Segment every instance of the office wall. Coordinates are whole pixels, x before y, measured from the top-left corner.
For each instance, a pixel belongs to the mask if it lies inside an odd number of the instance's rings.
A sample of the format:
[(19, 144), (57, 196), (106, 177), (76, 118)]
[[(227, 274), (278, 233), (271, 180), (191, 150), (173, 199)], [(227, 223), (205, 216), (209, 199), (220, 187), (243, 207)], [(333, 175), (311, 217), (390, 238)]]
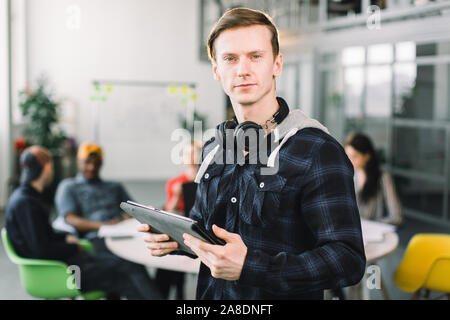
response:
[(8, 59), (8, 10), (7, 0), (0, 0), (0, 70), (3, 70), (0, 73), (0, 208), (4, 207), (6, 203), (7, 191), (7, 186), (9, 175), (10, 154), (9, 149), (9, 90)]
[[(27, 20), (28, 80), (34, 81), (42, 72), (46, 74), (57, 97), (64, 98), (63, 108), (67, 116), (65, 120), (68, 131), (76, 135), (79, 141), (93, 139), (93, 105), (89, 99), (95, 93), (91, 82), (95, 79), (108, 79), (154, 81), (183, 81), (196, 82), (198, 86), (198, 97), (197, 110), (208, 115), (207, 123), (210, 128), (224, 119), (224, 97), (220, 85), (213, 80), (209, 63), (198, 61), (198, 1), (194, 0), (183, 1), (175, 0), (160, 1), (154, 0), (145, 1), (141, 0), (35, 0), (27, 2)], [(135, 179), (146, 178), (167, 178), (182, 169), (168, 161), (165, 168), (159, 172), (159, 176), (146, 177), (145, 173), (127, 175), (126, 164), (119, 170), (108, 169), (108, 161), (117, 157), (120, 150), (105, 150), (106, 158), (104, 172), (107, 178)], [(151, 145), (143, 145), (146, 157), (150, 157), (155, 153)]]

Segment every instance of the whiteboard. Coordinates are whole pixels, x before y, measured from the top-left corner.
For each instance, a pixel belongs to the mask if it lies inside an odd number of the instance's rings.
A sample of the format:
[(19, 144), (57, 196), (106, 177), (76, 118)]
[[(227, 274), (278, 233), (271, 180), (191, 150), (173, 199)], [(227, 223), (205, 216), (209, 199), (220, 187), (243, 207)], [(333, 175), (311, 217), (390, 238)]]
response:
[(180, 101), (180, 97), (169, 93), (167, 87), (163, 86), (125, 85), (111, 85), (109, 92), (97, 93), (103, 98), (93, 102), (94, 113), (95, 139), (102, 146), (104, 153), (104, 160), (102, 170), (102, 176), (109, 179), (126, 180), (157, 180), (170, 178), (184, 169), (171, 160), (171, 151), (181, 141), (171, 141), (171, 136), (174, 130), (181, 128), (180, 117), (186, 117), (187, 104)]

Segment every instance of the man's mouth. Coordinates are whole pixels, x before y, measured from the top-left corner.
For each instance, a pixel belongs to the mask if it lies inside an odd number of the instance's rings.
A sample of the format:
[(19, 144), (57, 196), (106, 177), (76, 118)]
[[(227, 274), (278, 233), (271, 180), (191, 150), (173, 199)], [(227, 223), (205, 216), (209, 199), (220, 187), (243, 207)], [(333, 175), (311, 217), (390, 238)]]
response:
[(246, 88), (249, 88), (254, 86), (257, 84), (249, 83), (247, 84), (243, 84), (237, 85), (234, 87), (239, 88), (244, 88), (242, 89)]

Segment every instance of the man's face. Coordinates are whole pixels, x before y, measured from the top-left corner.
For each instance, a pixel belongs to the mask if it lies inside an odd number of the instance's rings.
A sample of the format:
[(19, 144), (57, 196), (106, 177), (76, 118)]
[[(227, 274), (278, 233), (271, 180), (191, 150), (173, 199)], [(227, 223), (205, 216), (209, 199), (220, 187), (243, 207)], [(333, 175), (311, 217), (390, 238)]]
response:
[(242, 27), (225, 30), (218, 36), (214, 43), (216, 55), (216, 60), (213, 64), (213, 73), (216, 80), (221, 82), (225, 92), (230, 98), (234, 102), (244, 105), (250, 105), (257, 102), (274, 88), (275, 84), (274, 77), (281, 75), (282, 63), (282, 57), (280, 53), (274, 61), (271, 41), (272, 35), (270, 31), (266, 26), (260, 25), (255, 25), (247, 27)]
[(370, 158), (370, 154), (364, 154), (356, 150), (350, 145), (346, 145), (345, 147), (345, 151), (348, 157), (352, 163), (355, 169), (364, 169), (367, 163)]
[(84, 175), (86, 179), (90, 180), (97, 179), (99, 176), (99, 172), (102, 164), (102, 160), (96, 155), (90, 155), (86, 160), (82, 159), (79, 160), (79, 166), (80, 172)]

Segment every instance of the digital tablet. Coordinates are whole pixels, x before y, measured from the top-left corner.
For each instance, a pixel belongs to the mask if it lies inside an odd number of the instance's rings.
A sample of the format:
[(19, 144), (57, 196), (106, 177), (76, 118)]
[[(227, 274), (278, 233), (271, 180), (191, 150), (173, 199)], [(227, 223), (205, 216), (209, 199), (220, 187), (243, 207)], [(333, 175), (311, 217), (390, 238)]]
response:
[(151, 225), (150, 233), (160, 233), (169, 235), (171, 239), (170, 241), (176, 241), (179, 246), (178, 248), (188, 253), (196, 255), (189, 247), (184, 244), (183, 234), (187, 233), (192, 235), (211, 244), (218, 245), (224, 245), (227, 243), (222, 239), (216, 237), (213, 233), (206, 230), (194, 220), (177, 214), (164, 211), (153, 207), (147, 206), (133, 202), (127, 201), (120, 204), (121, 209), (128, 213), (141, 223)]

